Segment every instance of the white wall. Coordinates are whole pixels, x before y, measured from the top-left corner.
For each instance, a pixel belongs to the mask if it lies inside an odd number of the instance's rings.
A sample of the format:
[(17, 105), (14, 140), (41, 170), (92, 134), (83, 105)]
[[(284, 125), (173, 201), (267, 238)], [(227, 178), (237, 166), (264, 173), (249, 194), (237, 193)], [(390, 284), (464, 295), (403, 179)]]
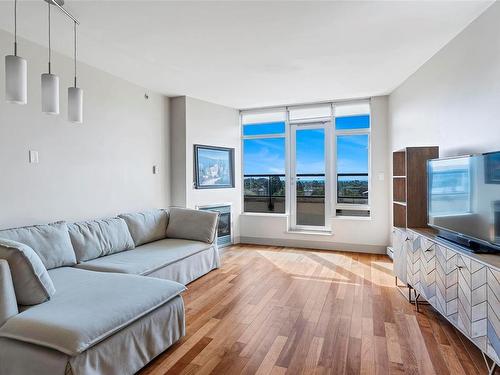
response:
[[(172, 204), (194, 208), (199, 205), (206, 205), (220, 203), (232, 203), (233, 231), (235, 241), (239, 243), (239, 216), (241, 212), (241, 144), (239, 122), (239, 111), (234, 109), (188, 97), (172, 98), (172, 110), (171, 114), (172, 130), (171, 134), (172, 142), (172, 175), (173, 187)], [(219, 189), (195, 189), (193, 185), (194, 174), (193, 161), (195, 144), (235, 148), (235, 188)]]
[(500, 3), (496, 2), (432, 58), (390, 95), (389, 99), (390, 121), (390, 152), (409, 146), (439, 146), (441, 157), (500, 150)]
[[(164, 96), (149, 93), (149, 100), (144, 99), (144, 89), (83, 64), (79, 64), (79, 84), (84, 90), (84, 124), (78, 125), (66, 121), (67, 88), (72, 83), (72, 60), (57, 54), (53, 54), (53, 72), (60, 76), (61, 88), (61, 115), (49, 116), (41, 113), (40, 94), (40, 74), (47, 70), (46, 48), (23, 40), (19, 40), (19, 54), (28, 60), (28, 104), (24, 106), (8, 104), (4, 102), (4, 54), (12, 53), (12, 34), (0, 31), (0, 131), (0, 228), (41, 223), (57, 220), (76, 220), (114, 215), (121, 212), (168, 206), (170, 193), (168, 177), (170, 164), (168, 151), (169, 137), (168, 113), (169, 101)], [(39, 151), (39, 164), (28, 164), (28, 153), (29, 149)], [(153, 176), (151, 167), (158, 164), (160, 173)]]
[(186, 207), (187, 201), (186, 177), (187, 173), (186, 162), (186, 97), (179, 97), (171, 98), (170, 103), (170, 140), (171, 182), (171, 202), (173, 206)]
[(391, 151), (408, 146), (416, 146), (439, 145), (441, 156), (446, 156), (500, 150), (500, 3), (496, 2), (390, 95), (390, 119)]
[[(371, 218), (332, 218), (332, 235), (315, 235), (293, 233), (287, 232), (288, 225), (286, 216), (282, 215), (265, 216), (260, 214), (242, 214), (241, 219), (241, 241), (244, 242), (288, 246), (380, 253), (385, 253), (385, 249), (389, 241), (389, 212), (387, 208), (389, 204), (389, 162), (387, 154), (388, 144), (387, 124), (388, 120), (387, 108), (388, 104), (387, 97), (377, 97), (372, 99), (371, 159), (371, 169), (372, 177), (370, 195), (371, 193)], [(383, 180), (379, 179), (379, 174), (383, 174)]]

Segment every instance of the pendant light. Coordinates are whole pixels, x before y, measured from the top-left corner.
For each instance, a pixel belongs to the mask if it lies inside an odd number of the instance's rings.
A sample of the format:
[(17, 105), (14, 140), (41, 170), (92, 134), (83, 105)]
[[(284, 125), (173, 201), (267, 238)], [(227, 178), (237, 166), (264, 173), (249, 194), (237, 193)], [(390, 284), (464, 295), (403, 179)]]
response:
[(14, 0), (14, 55), (7, 55), (5, 58), (5, 94), (6, 102), (18, 104), (27, 104), (27, 62), (24, 58), (17, 56), (17, 0)]
[(73, 30), (74, 34), (74, 86), (68, 88), (68, 120), (75, 123), (83, 123), (83, 90), (77, 87), (77, 24), (75, 21)]
[(51, 73), (51, 6), (49, 2), (48, 7), (48, 59), (49, 57), (48, 66), (48, 72), (41, 75), (42, 103), (42, 112), (49, 114), (59, 114), (59, 77)]

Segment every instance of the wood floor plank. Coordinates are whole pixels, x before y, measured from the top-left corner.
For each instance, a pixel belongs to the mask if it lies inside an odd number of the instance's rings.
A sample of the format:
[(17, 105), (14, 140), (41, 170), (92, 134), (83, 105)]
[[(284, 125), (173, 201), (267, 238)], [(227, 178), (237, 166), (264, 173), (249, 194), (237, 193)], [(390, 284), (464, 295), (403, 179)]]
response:
[(374, 336), (368, 335), (364, 335), (361, 340), (361, 345), (360, 368), (360, 374), (364, 375), (368, 375), (375, 374), (375, 354), (374, 345), (375, 343)]
[(207, 337), (204, 337), (199, 341), (182, 357), (166, 372), (166, 375), (173, 375), (181, 373), (204, 348), (213, 340)]
[(180, 346), (175, 350), (169, 354), (166, 358), (159, 362), (157, 367), (158, 373), (167, 371), (193, 348), (198, 342), (204, 338), (204, 336), (218, 324), (221, 322), (217, 319), (212, 319), (205, 324), (202, 328), (191, 336)]
[(257, 375), (267, 375), (272, 373), (275, 364), (277, 359), (281, 352), (286, 342), (287, 337), (283, 336), (277, 336), (271, 347), (256, 372)]
[(287, 369), (282, 367), (276, 366), (274, 366), (272, 370), (270, 375), (282, 375), (286, 374)]
[(393, 323), (385, 323), (385, 329), (387, 341), (387, 350), (389, 361), (394, 363), (398, 363), (402, 364), (404, 362), (402, 361), (401, 348), (399, 343), (399, 339), (396, 325)]
[(361, 338), (351, 337), (349, 339), (348, 351), (347, 358), (346, 369), (345, 373), (348, 375), (356, 375), (360, 374), (361, 370), (361, 364), (360, 360), (361, 356), (362, 342)]
[(314, 374), (316, 368), (318, 364), (324, 340), (324, 338), (315, 336), (312, 340), (307, 355), (302, 373), (305, 374)]
[(335, 374), (412, 374), (416, 375), (449, 374), (483, 374), (486, 370), (478, 349), (429, 306), (424, 306), (419, 314), (395, 288), (391, 260), (383, 255), (352, 253), (251, 245), (237, 245), (225, 249), (221, 268), (191, 283), (183, 296), (186, 310), (186, 336), (159, 356), (138, 375), (193, 374), (269, 374), (273, 375), (294, 374), (320, 375)]
[(239, 355), (244, 346), (244, 344), (237, 342), (235, 342), (230, 349), (226, 351), (217, 365), (212, 371), (211, 374), (215, 375), (226, 374), (231, 374), (240, 373), (245, 366), (248, 360), (247, 358), (240, 357)]
[(423, 337), (415, 315), (406, 315), (407, 324), (409, 333), (415, 342), (415, 344), (411, 347), (415, 355), (418, 367), (421, 374), (432, 375), (437, 373), (432, 365), (430, 355), (428, 351)]

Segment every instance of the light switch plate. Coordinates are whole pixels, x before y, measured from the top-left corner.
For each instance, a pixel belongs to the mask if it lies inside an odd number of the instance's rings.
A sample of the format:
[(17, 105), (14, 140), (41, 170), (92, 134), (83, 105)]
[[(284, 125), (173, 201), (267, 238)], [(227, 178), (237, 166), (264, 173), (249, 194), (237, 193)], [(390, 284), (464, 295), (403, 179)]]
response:
[(39, 164), (39, 160), (38, 151), (30, 150), (29, 153), (29, 163)]
[(379, 181), (384, 181), (385, 179), (385, 174), (384, 172), (380, 172), (379, 171), (378, 176)]

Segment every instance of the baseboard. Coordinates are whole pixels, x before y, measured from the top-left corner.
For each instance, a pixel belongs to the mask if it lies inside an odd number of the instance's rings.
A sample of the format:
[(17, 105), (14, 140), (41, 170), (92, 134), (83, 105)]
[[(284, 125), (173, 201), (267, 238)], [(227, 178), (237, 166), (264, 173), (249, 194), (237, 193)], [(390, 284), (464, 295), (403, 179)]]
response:
[(332, 250), (352, 252), (357, 252), (375, 254), (386, 254), (386, 245), (376, 245), (356, 244), (338, 243), (326, 241), (313, 241), (289, 239), (254, 237), (240, 236), (240, 243), (274, 246), (279, 246), (303, 248), (326, 250)]

